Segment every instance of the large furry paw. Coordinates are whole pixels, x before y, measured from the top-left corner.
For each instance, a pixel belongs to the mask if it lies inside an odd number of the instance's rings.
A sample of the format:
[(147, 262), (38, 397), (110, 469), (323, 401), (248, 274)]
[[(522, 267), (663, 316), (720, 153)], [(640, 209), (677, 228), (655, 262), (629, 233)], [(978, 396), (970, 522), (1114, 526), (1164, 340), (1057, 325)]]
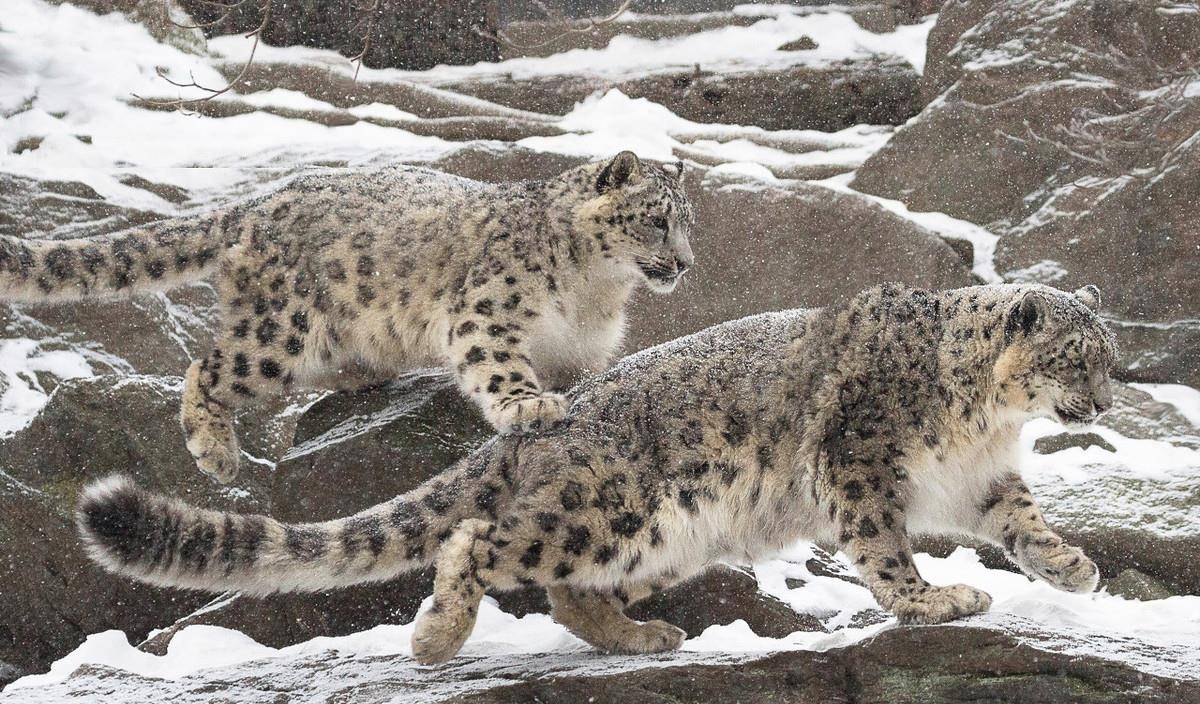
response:
[(228, 483), (236, 477), (239, 470), (240, 450), (236, 436), (230, 427), (215, 428), (211, 425), (205, 425), (195, 430), (187, 442), (187, 448), (194, 458), (200, 470), (222, 483)]
[(644, 654), (665, 652), (679, 649), (686, 638), (686, 633), (680, 628), (661, 620), (651, 620), (625, 629), (610, 647), (604, 649), (608, 652), (615, 654)]
[(1064, 591), (1088, 593), (1094, 591), (1098, 585), (1099, 575), (1097, 566), (1078, 548), (1065, 544), (1056, 535), (1052, 539), (1041, 541), (1033, 541), (1027, 544), (1022, 551), (1022, 566), (1030, 575), (1043, 580), (1055, 587)]
[(941, 623), (988, 610), (991, 604), (991, 598), (987, 593), (966, 585), (959, 584), (948, 586), (927, 586), (922, 591), (898, 597), (891, 606), (891, 610), (897, 617), (900, 622), (910, 624), (934, 624)]
[(569, 408), (567, 401), (560, 393), (544, 393), (534, 397), (510, 401), (493, 407), (489, 419), (501, 434), (530, 432), (552, 427), (565, 417)]
[(414, 657), (422, 665), (434, 665), (446, 662), (456, 655), (471, 633), (475, 619), (457, 609), (441, 609), (436, 606), (418, 617), (411, 643)]

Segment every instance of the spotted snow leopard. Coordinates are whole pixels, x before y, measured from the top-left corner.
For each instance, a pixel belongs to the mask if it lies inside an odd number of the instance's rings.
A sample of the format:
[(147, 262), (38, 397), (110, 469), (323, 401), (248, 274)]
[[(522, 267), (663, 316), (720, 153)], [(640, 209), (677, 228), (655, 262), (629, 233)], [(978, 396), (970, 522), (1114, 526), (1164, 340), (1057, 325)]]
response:
[(577, 167), (545, 181), (488, 184), (420, 168), (402, 167), (301, 176), (270, 194), (202, 216), (157, 222), (112, 235), (88, 239), (45, 241), (0, 238), (0, 299), (50, 301), (119, 296), (181, 284), (216, 269), (222, 321), (212, 351), (187, 369), (180, 415), (188, 447), (202, 470), (225, 482), (236, 476), (240, 453), (232, 416), (236, 408), (314, 382), (341, 365), (360, 365), (384, 375), (418, 367), (444, 366), (456, 373), (459, 384), (500, 432), (530, 430), (559, 421), (567, 410), (560, 390), (608, 366), (624, 335), (624, 307), (640, 280), (657, 292), (670, 292), (693, 262), (688, 236), (695, 216), (681, 186), (682, 164), (658, 166), (624, 151), (611, 160)]
[(1112, 335), (1095, 313), (1100, 293), (1092, 286), (1071, 294), (1039, 285), (999, 285), (930, 292), (883, 284), (831, 308), (762, 314), (722, 325), (637, 353), (570, 391), (571, 411), (560, 426), (533, 436), (499, 436), (409, 493), (349, 517), (324, 523), (284, 524), (264, 516), (214, 512), (148, 493), (119, 476), (96, 482), (83, 492), (76, 520), (92, 558), (114, 572), (159, 585), (256, 593), (317, 590), (384, 579), (431, 564), (437, 565), (432, 606), (418, 616), (412, 647), (418, 661), (434, 664), (452, 658), (470, 633), (483, 592), (536, 584), (548, 589), (554, 619), (605, 652), (655, 652), (679, 647), (683, 631), (659, 620), (640, 624), (623, 615), (624, 606), (723, 561), (753, 562), (805, 538), (829, 543), (845, 551), (880, 604), (906, 623), (938, 623), (989, 609), (989, 594), (967, 585), (930, 585), (914, 565), (910, 535), (922, 533), (968, 534), (999, 545), (1023, 572), (1067, 591), (1092, 591), (1099, 577), (1095, 564), (1051, 530), (1018, 472), (1018, 434), (1025, 421), (1038, 415), (1084, 425), (1113, 404), (1108, 375), (1118, 352)]

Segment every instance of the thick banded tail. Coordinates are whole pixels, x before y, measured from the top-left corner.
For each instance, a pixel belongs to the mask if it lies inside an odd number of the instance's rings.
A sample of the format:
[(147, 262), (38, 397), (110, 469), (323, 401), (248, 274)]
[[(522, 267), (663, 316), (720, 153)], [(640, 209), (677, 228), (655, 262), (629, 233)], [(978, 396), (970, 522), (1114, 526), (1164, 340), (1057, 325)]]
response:
[(121, 297), (148, 290), (164, 290), (205, 276), (216, 264), (225, 246), (221, 216), (215, 214), (192, 219), (171, 219), (148, 224), (132, 230), (89, 238), (58, 240), (34, 240), (0, 235), (0, 301), (65, 301), (96, 297)]
[(153, 584), (211, 591), (239, 590), (253, 594), (320, 590), (388, 579), (431, 563), (440, 543), (460, 520), (479, 513), (469, 481), (466, 460), (413, 491), (348, 517), (321, 523), (287, 524), (263, 515), (227, 513), (193, 507), (181, 501), (141, 490), (126, 477), (114, 476), (94, 482), (83, 490), (77, 509), (76, 524), (91, 558), (109, 571)]

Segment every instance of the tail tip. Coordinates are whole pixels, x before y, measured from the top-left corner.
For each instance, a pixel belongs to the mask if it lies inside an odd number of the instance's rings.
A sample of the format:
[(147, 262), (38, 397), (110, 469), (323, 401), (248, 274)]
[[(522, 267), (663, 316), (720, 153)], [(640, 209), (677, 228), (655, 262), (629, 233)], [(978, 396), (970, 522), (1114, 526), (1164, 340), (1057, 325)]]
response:
[(126, 551), (142, 542), (141, 528), (142, 500), (140, 491), (129, 477), (114, 474), (90, 483), (81, 492), (76, 511), (77, 528), (92, 558), (103, 565), (115, 567), (128, 561)]

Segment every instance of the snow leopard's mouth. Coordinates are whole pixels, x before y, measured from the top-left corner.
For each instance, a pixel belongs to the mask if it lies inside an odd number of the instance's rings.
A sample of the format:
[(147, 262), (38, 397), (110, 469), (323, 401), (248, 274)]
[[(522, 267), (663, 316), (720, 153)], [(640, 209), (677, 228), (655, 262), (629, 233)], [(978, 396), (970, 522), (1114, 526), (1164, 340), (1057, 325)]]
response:
[(1090, 413), (1083, 414), (1058, 406), (1054, 406), (1055, 413), (1064, 424), (1078, 426), (1089, 425), (1095, 419), (1095, 415)]
[(659, 264), (646, 264), (638, 263), (639, 268), (654, 290), (666, 292), (672, 291), (679, 282), (683, 272), (673, 267), (669, 267)]

